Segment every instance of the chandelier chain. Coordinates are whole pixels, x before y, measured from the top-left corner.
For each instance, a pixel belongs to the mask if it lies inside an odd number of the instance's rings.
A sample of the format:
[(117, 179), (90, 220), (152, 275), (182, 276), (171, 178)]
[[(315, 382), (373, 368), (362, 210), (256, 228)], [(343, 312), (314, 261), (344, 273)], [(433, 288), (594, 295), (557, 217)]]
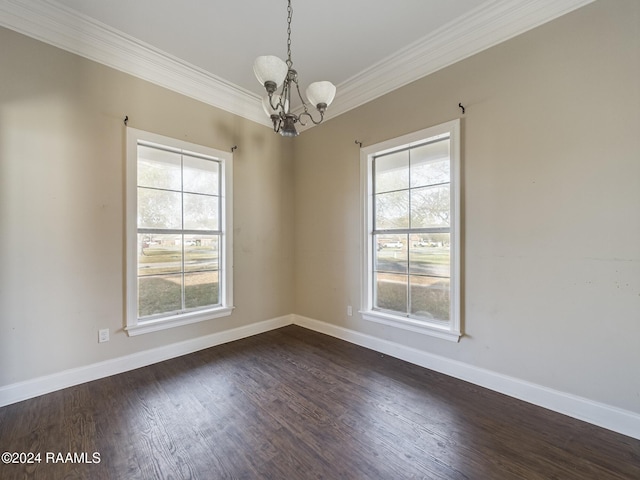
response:
[(293, 8), (292, 10), (291, 0), (288, 0), (288, 9), (287, 7), (288, 17), (287, 21), (288, 25), (287, 32), (288, 36), (287, 43), (287, 48), (288, 58), (286, 62), (287, 66), (291, 69), (293, 63), (291, 59), (291, 27)]

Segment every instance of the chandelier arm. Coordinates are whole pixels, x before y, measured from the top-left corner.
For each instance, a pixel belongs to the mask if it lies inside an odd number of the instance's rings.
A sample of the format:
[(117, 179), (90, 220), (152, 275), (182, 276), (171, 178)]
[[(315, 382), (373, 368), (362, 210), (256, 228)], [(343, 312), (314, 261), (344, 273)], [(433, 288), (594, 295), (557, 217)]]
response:
[(320, 113), (320, 118), (317, 122), (311, 117), (312, 122), (316, 125), (320, 124), (324, 119), (324, 115), (321, 111)]
[(280, 116), (282, 117), (287, 114), (291, 107), (291, 71), (290, 69), (288, 74), (287, 72), (287, 77), (284, 82), (284, 85), (282, 85), (282, 92), (280, 95), (280, 105), (282, 108), (280, 111)]
[(300, 99), (302, 103), (305, 113), (309, 114), (308, 113), (307, 103), (304, 101), (304, 97), (302, 95), (300, 91), (299, 85), (297, 79), (296, 79), (295, 83), (297, 92)]
[(279, 133), (281, 128), (282, 122), (282, 121), (278, 116), (274, 115), (271, 116), (271, 117), (273, 124), (273, 129), (275, 133)]
[(281, 101), (277, 101), (279, 102), (275, 105), (273, 103), (273, 93), (269, 93), (268, 97), (269, 99), (269, 103), (272, 109), (273, 110), (277, 112), (280, 106)]
[(285, 111), (285, 91), (288, 85), (287, 80), (283, 84), (281, 92), (279, 101), (274, 105), (273, 100), (273, 96), (274, 92), (268, 93), (269, 103), (272, 109), (279, 114)]
[(321, 111), (320, 114), (320, 120), (316, 121), (313, 117), (311, 113), (305, 110), (305, 111), (300, 114), (299, 117), (299, 121), (302, 126), (303, 126), (307, 125), (302, 121), (302, 116), (306, 116), (310, 119), (312, 123), (316, 125), (320, 124), (323, 120), (324, 115)]
[(323, 120), (324, 115), (322, 114), (324, 113), (320, 112), (320, 118), (317, 122), (313, 117), (313, 116), (309, 114), (309, 116), (312, 122), (316, 125), (320, 124)]

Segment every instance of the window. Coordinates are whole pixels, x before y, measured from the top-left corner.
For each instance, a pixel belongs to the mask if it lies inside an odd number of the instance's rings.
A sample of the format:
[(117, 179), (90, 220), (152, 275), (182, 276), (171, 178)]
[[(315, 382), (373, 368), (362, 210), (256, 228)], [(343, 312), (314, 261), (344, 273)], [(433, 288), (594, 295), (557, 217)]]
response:
[(362, 267), (362, 318), (455, 341), (460, 338), (460, 256), (459, 129), (457, 120), (395, 139), (361, 149), (361, 175), (363, 206), (364, 243)]
[(232, 210), (231, 197), (232, 175), (232, 154), (133, 129), (127, 127), (127, 194), (126, 198), (127, 308), (127, 334), (135, 335), (228, 315), (232, 312)]

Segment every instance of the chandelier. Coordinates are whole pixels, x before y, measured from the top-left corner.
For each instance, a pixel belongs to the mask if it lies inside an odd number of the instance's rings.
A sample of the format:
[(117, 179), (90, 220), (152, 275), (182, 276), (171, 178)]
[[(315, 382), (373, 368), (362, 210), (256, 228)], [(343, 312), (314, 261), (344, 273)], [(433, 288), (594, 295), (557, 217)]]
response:
[[(297, 73), (293, 66), (291, 55), (291, 23), (293, 10), (291, 4), (291, 0), (288, 0), (287, 39), (287, 58), (286, 62), (275, 56), (270, 55), (258, 57), (254, 63), (254, 72), (258, 80), (264, 87), (267, 93), (262, 102), (263, 108), (272, 121), (275, 132), (287, 137), (293, 137), (299, 135), (294, 124), (307, 125), (303, 119), (305, 117), (316, 125), (323, 121), (325, 112), (335, 97), (336, 88), (331, 82), (323, 81), (311, 83), (306, 90), (308, 101), (319, 111), (319, 120), (314, 119), (308, 109), (308, 105), (304, 100), (300, 92)], [(292, 91), (296, 92), (302, 103), (303, 110), (298, 116), (290, 111)], [(281, 86), (280, 92), (276, 93)]]

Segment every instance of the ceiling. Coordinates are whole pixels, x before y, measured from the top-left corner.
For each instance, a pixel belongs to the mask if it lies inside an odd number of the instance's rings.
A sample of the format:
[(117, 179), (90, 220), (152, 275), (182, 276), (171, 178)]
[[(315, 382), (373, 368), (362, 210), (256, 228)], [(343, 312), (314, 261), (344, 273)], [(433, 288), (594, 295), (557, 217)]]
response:
[[(0, 0), (0, 25), (10, 28), (266, 125), (271, 124), (260, 108), (260, 98), (265, 92), (253, 75), (253, 60), (259, 55), (274, 54), (286, 60), (287, 0), (108, 0)], [(329, 119), (392, 90), (593, 1), (587, 0), (293, 0), (292, 39), (292, 57), (303, 91), (312, 81), (329, 80), (339, 88), (336, 100), (327, 113)]]
[[(287, 24), (287, 0), (237, 0), (229, 1), (193, 0), (57, 0), (63, 4), (227, 80), (258, 95), (265, 92), (252, 73), (253, 60), (259, 55), (271, 54), (286, 59)], [(410, 0), (388, 1), (354, 0), (292, 0), (292, 58), (302, 80), (306, 84), (316, 80), (328, 80), (337, 85), (427, 34), (478, 7), (487, 0)]]

